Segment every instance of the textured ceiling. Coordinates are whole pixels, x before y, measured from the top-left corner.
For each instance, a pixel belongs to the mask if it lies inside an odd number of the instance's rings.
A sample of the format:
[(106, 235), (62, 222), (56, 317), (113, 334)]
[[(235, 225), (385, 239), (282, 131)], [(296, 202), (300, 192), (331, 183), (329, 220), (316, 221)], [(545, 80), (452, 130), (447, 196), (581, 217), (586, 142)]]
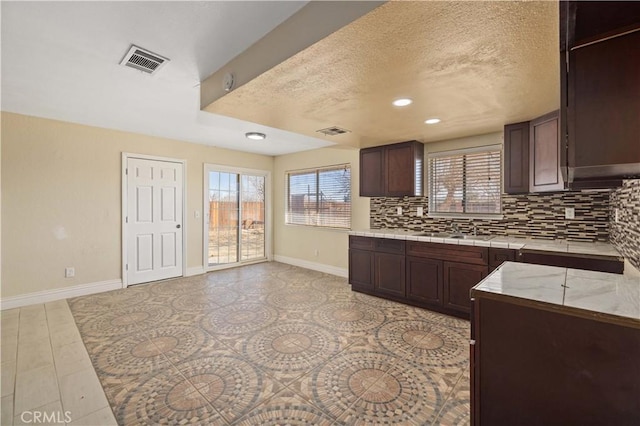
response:
[[(554, 2), (388, 2), (207, 106), (206, 111), (233, 117), (310, 136), (321, 137), (343, 145), (370, 146), (412, 139), (428, 142), (502, 130), (503, 124), (531, 119), (559, 107), (558, 4)], [(321, 136), (316, 130), (335, 125), (348, 129), (352, 132), (335, 136)], [(397, 97), (411, 97), (415, 103), (405, 108), (392, 107), (391, 101)], [(426, 125), (423, 120), (436, 116), (443, 121), (436, 125)]]

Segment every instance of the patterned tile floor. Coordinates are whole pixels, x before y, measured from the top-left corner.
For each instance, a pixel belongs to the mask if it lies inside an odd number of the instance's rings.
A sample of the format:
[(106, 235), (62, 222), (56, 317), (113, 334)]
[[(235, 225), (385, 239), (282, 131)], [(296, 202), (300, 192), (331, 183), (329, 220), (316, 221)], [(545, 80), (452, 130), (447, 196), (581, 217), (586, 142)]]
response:
[(151, 284), (69, 300), (69, 304), (92, 363), (118, 423), (123, 425), (144, 424), (269, 425), (285, 424), (336, 425), (382, 424), (413, 425), (456, 425), (469, 423), (468, 322), (350, 291), (346, 279), (278, 263), (271, 262)]

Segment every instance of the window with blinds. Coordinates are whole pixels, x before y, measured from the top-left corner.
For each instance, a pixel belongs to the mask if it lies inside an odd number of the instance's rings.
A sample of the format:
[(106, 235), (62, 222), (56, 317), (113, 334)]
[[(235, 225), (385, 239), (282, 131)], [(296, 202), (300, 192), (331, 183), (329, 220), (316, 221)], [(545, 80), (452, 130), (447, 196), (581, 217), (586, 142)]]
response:
[(334, 228), (351, 228), (351, 176), (350, 165), (346, 164), (308, 170), (292, 171), (286, 173), (287, 188), (286, 223), (290, 224)]
[(461, 215), (470, 216), (488, 216), (501, 214), (501, 145), (429, 154), (429, 215), (457, 216)]

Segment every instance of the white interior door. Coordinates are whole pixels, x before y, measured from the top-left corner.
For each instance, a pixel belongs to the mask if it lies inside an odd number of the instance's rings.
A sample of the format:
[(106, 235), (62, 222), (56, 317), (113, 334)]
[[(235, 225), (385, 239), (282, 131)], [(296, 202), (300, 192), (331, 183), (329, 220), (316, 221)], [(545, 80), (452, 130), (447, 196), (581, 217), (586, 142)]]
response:
[(183, 268), (183, 226), (183, 164), (173, 162), (134, 158), (127, 158), (127, 217), (125, 218), (127, 230), (127, 280), (129, 285), (181, 276)]

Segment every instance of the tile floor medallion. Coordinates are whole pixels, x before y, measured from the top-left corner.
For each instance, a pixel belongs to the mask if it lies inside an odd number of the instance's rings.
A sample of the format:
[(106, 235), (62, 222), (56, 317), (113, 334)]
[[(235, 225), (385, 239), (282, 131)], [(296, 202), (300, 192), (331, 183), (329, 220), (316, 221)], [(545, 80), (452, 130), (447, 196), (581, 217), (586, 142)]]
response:
[(469, 373), (468, 346), (469, 322), (351, 291), (346, 279), (279, 263), (271, 262), (216, 272), (204, 275), (135, 286), (122, 290), (71, 299), (69, 305), (98, 377), (119, 424), (262, 425), (458, 425), (469, 424)]

